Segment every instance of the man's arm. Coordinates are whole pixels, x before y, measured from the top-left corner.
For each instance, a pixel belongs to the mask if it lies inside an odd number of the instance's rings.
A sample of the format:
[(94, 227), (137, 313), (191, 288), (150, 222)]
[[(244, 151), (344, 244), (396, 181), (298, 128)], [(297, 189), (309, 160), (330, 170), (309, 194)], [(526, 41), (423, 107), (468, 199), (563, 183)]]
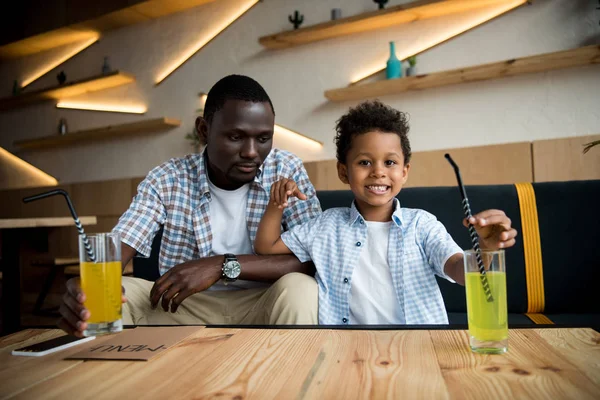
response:
[[(160, 301), (163, 310), (175, 312), (180, 304), (189, 296), (207, 289), (218, 281), (222, 276), (222, 266), (224, 259), (224, 255), (218, 255), (187, 262), (177, 265), (170, 269), (156, 281), (150, 293), (151, 304), (154, 309)], [(292, 272), (301, 272), (307, 274), (314, 274), (314, 268), (312, 262), (302, 263), (295, 257), (291, 255), (263, 256), (250, 255), (239, 255), (238, 260), (243, 268), (239, 279), (273, 282), (286, 274)]]
[[(276, 256), (238, 255), (238, 260), (242, 267), (240, 278), (247, 280), (273, 282), (289, 272), (315, 273), (312, 263), (301, 263), (291, 252), (281, 239), (280, 230), (283, 209), (288, 205), (288, 196), (295, 196), (301, 199), (307, 198), (298, 189), (294, 181), (284, 178), (271, 186), (270, 200), (259, 226), (254, 249), (261, 254), (280, 254)], [(200, 260), (196, 260), (180, 264), (170, 269), (155, 282), (150, 294), (152, 308), (156, 307), (160, 300), (163, 310), (175, 312), (181, 302), (193, 294), (205, 290), (221, 279), (224, 256), (212, 256)]]

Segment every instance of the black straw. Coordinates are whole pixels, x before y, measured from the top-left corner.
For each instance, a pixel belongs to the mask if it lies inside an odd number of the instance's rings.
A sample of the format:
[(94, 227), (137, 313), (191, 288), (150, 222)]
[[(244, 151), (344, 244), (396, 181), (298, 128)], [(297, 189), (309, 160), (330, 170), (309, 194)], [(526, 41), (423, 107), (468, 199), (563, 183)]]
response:
[(458, 183), (459, 188), (462, 199), (463, 208), (468, 224), (469, 233), (475, 253), (481, 280), (486, 298), (488, 302), (492, 302), (493, 298), (487, 278), (486, 273), (481, 255), (481, 250), (479, 244), (478, 236), (473, 226), (469, 221), (472, 215), (468, 199), (465, 188), (463, 184), (459, 168), (457, 165), (447, 152), (445, 157), (454, 169)]
[(54, 190), (27, 197), (23, 198), (23, 202), (27, 203), (33, 201), (42, 199), (56, 195), (61, 195), (65, 197), (68, 206), (75, 223), (77, 229), (82, 238), (88, 256), (92, 262), (95, 262), (95, 257), (88, 238), (84, 231), (83, 227), (78, 217), (74, 207), (69, 196), (67, 192), (61, 189)]

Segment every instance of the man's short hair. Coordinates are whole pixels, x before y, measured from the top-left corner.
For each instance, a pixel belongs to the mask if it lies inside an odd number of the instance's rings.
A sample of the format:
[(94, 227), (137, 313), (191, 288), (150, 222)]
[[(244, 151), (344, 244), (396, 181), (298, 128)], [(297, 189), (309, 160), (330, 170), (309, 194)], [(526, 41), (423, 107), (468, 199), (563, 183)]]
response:
[(229, 75), (218, 81), (209, 91), (205, 105), (203, 117), (210, 124), (214, 114), (222, 108), (227, 100), (240, 100), (252, 102), (268, 102), (274, 114), (274, 108), (270, 98), (262, 86), (256, 81), (248, 76), (238, 75)]

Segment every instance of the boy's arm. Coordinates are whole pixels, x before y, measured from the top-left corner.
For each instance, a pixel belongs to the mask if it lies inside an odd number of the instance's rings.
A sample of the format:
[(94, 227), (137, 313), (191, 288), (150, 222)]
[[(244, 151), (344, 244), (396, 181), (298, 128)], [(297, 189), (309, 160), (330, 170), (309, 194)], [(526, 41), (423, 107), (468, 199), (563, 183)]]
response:
[(281, 239), (281, 227), (283, 212), (288, 205), (288, 199), (293, 196), (301, 200), (306, 200), (307, 196), (301, 192), (295, 182), (291, 179), (283, 178), (275, 183), (271, 186), (269, 202), (261, 220), (254, 243), (256, 253), (264, 255), (283, 254), (293, 254)]
[[(471, 222), (478, 234), (481, 248), (484, 250), (495, 250), (508, 248), (514, 245), (517, 232), (511, 225), (511, 221), (502, 210), (485, 210), (471, 217), (469, 221), (463, 219), (463, 223), (466, 227)], [(464, 256), (461, 252), (451, 256), (446, 262), (444, 266), (444, 272), (451, 278), (458, 283), (464, 286), (465, 279), (464, 276)]]
[(281, 239), (281, 223), (283, 210), (271, 200), (268, 205), (259, 225), (254, 244), (255, 250), (257, 254), (265, 255), (282, 254), (291, 254), (290, 250)]
[(463, 286), (465, 285), (464, 264), (464, 255), (461, 253), (456, 253), (449, 258), (446, 262), (444, 266), (444, 273), (457, 283)]

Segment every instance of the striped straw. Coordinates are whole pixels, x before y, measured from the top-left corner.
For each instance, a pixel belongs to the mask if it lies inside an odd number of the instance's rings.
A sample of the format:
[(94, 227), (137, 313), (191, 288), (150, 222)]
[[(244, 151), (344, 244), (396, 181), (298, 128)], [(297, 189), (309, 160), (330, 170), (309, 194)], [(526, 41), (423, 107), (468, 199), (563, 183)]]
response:
[(82, 238), (84, 245), (86, 251), (89, 258), (92, 262), (95, 262), (96, 258), (93, 252), (91, 245), (87, 236), (84, 231), (83, 227), (79, 219), (69, 196), (67, 192), (61, 189), (54, 190), (27, 197), (23, 198), (23, 202), (27, 203), (33, 201), (45, 198), (56, 195), (60, 195), (64, 196), (67, 202), (70, 211), (74, 220), (77, 229)]
[(445, 156), (454, 169), (458, 183), (459, 189), (461, 194), (464, 213), (467, 219), (469, 233), (475, 254), (478, 267), (480, 274), (480, 279), (488, 302), (492, 302), (493, 298), (489, 284), (481, 255), (481, 250), (479, 245), (478, 236), (474, 227), (469, 221), (472, 215), (469, 203), (463, 183), (458, 165), (457, 165), (447, 152)]

